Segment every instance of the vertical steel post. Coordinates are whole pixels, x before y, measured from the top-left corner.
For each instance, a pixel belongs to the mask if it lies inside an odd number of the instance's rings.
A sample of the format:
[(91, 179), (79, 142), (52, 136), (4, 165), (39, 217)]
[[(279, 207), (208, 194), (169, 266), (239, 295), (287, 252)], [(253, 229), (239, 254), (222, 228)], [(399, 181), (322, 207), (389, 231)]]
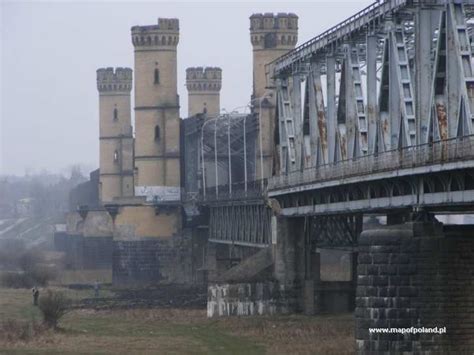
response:
[(377, 53), (378, 37), (372, 33), (367, 36), (367, 108), (368, 130), (368, 154), (373, 154), (376, 149), (377, 132), (378, 128), (377, 115), (377, 69), (376, 65), (377, 61)]
[(312, 62), (310, 68), (310, 72), (307, 80), (309, 85), (308, 89), (309, 101), (308, 99), (309, 107), (309, 119), (310, 141), (310, 166), (317, 166), (319, 162), (318, 161), (318, 139), (317, 124), (318, 120), (316, 104), (316, 95), (315, 91), (316, 79), (316, 74), (319, 78), (320, 73), (318, 64), (316, 62)]
[(335, 87), (336, 77), (335, 72), (335, 68), (336, 64), (334, 55), (331, 55), (326, 58), (327, 64), (326, 80), (327, 82), (327, 121), (328, 143), (328, 148), (329, 162), (332, 163), (335, 161), (336, 135), (336, 114)]
[(420, 8), (416, 10), (415, 25), (415, 77), (416, 103), (416, 118), (417, 122), (416, 129), (416, 145), (423, 144), (428, 142), (430, 116), (431, 86), (432, 79), (431, 74), (431, 58), (432, 28), (432, 10)]
[(201, 128), (201, 151), (202, 171), (203, 191), (203, 195), (205, 199), (206, 196), (206, 177), (205, 162), (204, 143), (204, 130), (205, 126), (208, 121), (207, 121), (205, 122), (204, 122)]
[(295, 73), (292, 78), (292, 98), (291, 98), (293, 118), (295, 133), (295, 163), (292, 170), (299, 170), (302, 168), (303, 144), (303, 128), (301, 104), (301, 82), (300, 73)]

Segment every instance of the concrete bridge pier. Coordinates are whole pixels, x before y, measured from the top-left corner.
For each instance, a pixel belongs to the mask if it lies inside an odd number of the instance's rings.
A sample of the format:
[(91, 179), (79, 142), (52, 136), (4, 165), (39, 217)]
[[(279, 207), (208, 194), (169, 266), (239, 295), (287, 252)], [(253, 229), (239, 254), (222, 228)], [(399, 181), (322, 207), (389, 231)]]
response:
[(276, 243), (274, 246), (274, 278), (278, 283), (280, 288), (282, 299), (286, 300), (289, 311), (300, 312), (307, 314), (314, 314), (320, 311), (320, 255), (311, 249), (311, 244), (308, 236), (305, 232), (305, 222), (304, 218), (289, 218), (277, 217)]
[[(445, 226), (433, 219), (420, 222), (411, 222), (364, 231), (360, 236), (359, 247), (358, 283), (356, 297), (356, 342), (359, 353), (402, 352), (469, 353), (474, 350), (474, 263), (474, 226)], [(421, 333), (422, 327), (431, 328), (430, 333)], [(445, 328), (447, 333), (441, 335)]]

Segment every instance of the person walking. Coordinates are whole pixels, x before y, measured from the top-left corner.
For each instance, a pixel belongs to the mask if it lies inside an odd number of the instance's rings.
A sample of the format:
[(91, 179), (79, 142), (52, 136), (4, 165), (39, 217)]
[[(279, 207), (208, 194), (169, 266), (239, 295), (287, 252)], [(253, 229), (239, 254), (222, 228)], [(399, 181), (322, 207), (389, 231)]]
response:
[(33, 299), (33, 304), (34, 306), (38, 306), (39, 292), (38, 288), (36, 286), (32, 289)]
[(98, 280), (96, 280), (94, 284), (94, 290), (95, 298), (98, 298), (99, 296), (100, 285)]

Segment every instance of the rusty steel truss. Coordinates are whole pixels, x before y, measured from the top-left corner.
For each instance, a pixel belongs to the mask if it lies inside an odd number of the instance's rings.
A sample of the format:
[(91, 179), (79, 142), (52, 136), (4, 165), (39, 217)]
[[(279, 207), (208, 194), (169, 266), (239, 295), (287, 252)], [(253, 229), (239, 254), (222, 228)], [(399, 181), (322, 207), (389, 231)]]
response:
[(280, 173), (268, 180), (268, 195), (279, 200), (286, 216), (346, 214), (369, 212), (387, 212), (394, 208), (429, 208), (435, 210), (458, 210), (462, 206), (468, 211), (474, 204), (472, 181), (474, 162), (474, 79), (472, 33), (473, 0), (437, 0), (415, 1), (388, 0), (377, 2), (347, 20), (278, 59), (273, 64), (278, 103), (279, 155)]
[(288, 173), (397, 149), (474, 134), (474, 82), (469, 28), (472, 0), (458, 1), (407, 1), (393, 0), (376, 3), (347, 21), (280, 58), (274, 63), (278, 105), (278, 112), (280, 175)]
[(209, 242), (232, 244), (244, 246), (263, 247), (268, 247), (271, 243), (271, 222), (272, 210), (262, 201), (252, 201), (230, 204), (223, 204), (210, 206)]
[[(267, 180), (261, 199), (276, 198), (280, 207), (279, 213), (287, 217), (304, 217), (310, 239), (319, 246), (356, 246), (363, 213), (385, 214), (423, 210), (430, 210), (441, 213), (474, 211), (474, 78), (472, 37), (474, 0), (386, 0), (376, 2), (348, 19), (270, 63), (276, 90), (277, 108), (276, 175)], [(237, 202), (245, 205), (245, 196), (232, 190), (224, 204), (211, 206), (211, 241), (268, 245), (271, 213), (253, 214), (250, 206), (232, 206)], [(266, 224), (258, 227), (266, 233), (251, 234), (248, 225), (249, 212), (253, 219)]]

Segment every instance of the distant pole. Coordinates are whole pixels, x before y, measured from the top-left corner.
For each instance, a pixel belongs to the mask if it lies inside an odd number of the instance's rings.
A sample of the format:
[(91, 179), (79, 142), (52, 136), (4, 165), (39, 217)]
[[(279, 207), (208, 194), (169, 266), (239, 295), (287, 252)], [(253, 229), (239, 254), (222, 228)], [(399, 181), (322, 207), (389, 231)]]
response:
[(261, 185), (263, 191), (264, 185), (264, 180), (263, 182), (264, 177), (263, 166), (263, 152), (262, 131), (262, 104), (263, 100), (268, 96), (266, 95), (265, 95), (259, 98), (259, 112), (258, 116), (259, 122), (259, 140), (260, 160), (260, 165), (261, 175), (260, 173), (261, 181)]
[(231, 123), (231, 119), (230, 114), (227, 115), (228, 119), (228, 144), (228, 175), (229, 193), (231, 196), (232, 192), (232, 176), (231, 171), (232, 173), (231, 156), (231, 145), (230, 141)]
[(207, 189), (206, 180), (206, 175), (205, 160), (204, 141), (204, 129), (206, 125), (210, 120), (206, 120), (203, 124), (201, 130), (201, 153), (202, 167), (202, 171), (203, 191), (203, 196), (206, 197), (206, 187)]
[(217, 119), (215, 119), (214, 130), (214, 148), (215, 166), (215, 181), (216, 197), (218, 197), (218, 168), (217, 163), (218, 159), (217, 148)]
[(247, 154), (246, 135), (246, 124), (247, 114), (244, 118), (243, 129), (243, 134), (244, 152), (244, 181), (245, 191), (247, 194), (247, 178), (248, 180), (247, 171)]

